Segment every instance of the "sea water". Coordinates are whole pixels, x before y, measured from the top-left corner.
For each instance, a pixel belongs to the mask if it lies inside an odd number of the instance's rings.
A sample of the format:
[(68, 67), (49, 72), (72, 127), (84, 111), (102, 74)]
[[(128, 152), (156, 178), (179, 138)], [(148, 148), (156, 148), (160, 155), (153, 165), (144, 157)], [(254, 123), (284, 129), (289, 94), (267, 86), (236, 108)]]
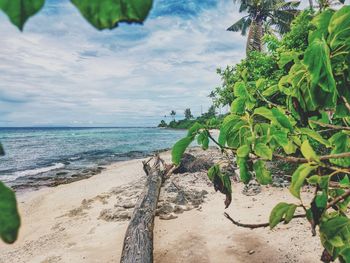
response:
[(5, 156), (0, 157), (0, 180), (15, 188), (23, 188), (51, 184), (46, 182), (51, 182), (57, 178), (74, 177), (91, 174), (91, 171), (97, 171), (101, 166), (109, 164), (113, 162), (144, 157), (157, 151), (170, 148), (176, 141), (185, 135), (186, 131), (155, 128), (0, 128), (0, 140), (5, 151)]

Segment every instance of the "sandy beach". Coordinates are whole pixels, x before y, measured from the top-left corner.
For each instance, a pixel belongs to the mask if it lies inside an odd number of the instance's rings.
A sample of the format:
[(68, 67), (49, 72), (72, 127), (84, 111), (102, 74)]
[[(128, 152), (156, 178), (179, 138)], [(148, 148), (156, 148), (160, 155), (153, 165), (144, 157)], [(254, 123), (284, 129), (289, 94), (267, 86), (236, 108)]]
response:
[[(101, 173), (90, 178), (73, 183), (26, 193), (19, 194), (19, 208), (22, 218), (22, 224), (18, 241), (13, 245), (0, 244), (0, 263), (12, 263), (95, 262), (119, 262), (125, 232), (133, 206), (143, 186), (144, 173), (142, 167), (141, 159), (115, 163), (109, 166)], [(322, 251), (319, 238), (311, 236), (310, 228), (305, 219), (296, 219), (288, 225), (281, 225), (272, 231), (267, 228), (254, 230), (238, 228), (222, 216), (225, 211), (235, 219), (247, 223), (256, 223), (267, 222), (269, 214), (274, 205), (282, 201), (295, 201), (286, 188), (263, 187), (258, 195), (248, 196), (242, 194), (243, 184), (235, 184), (233, 188), (233, 200), (231, 206), (225, 210), (223, 203), (224, 196), (214, 191), (204, 171), (193, 174), (176, 174), (170, 180), (177, 185), (183, 185), (199, 194), (199, 200), (204, 201), (195, 204), (194, 199), (189, 207), (179, 206), (171, 213), (171, 217), (157, 217), (155, 224), (155, 248), (154, 252), (155, 262), (248, 262), (252, 263), (265, 262), (317, 262)], [(170, 158), (170, 153), (166, 152), (161, 155), (167, 162)], [(163, 190), (159, 201), (165, 203), (166, 194)]]

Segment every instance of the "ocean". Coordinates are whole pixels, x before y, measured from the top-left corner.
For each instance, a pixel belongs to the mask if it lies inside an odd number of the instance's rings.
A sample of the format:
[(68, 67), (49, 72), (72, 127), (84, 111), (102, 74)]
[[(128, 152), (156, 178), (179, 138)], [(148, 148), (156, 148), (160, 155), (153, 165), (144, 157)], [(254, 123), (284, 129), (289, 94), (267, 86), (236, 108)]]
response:
[(31, 188), (39, 188), (45, 186), (52, 186), (86, 178), (100, 172), (104, 166), (114, 162), (145, 157), (157, 151), (168, 149), (179, 139), (185, 135), (186, 131), (182, 130), (173, 130), (157, 128), (0, 128), (0, 139), (5, 151), (5, 156), (0, 157), (0, 180), (17, 190)]

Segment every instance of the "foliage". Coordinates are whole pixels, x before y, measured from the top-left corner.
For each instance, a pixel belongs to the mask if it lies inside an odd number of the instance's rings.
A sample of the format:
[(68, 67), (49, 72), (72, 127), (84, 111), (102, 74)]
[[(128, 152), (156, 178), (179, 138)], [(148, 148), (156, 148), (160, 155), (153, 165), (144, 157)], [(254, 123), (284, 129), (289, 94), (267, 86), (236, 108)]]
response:
[[(192, 127), (195, 123), (199, 123), (211, 129), (215, 128), (219, 128), (220, 124), (221, 124), (224, 117), (224, 115), (221, 115), (217, 116), (216, 113), (215, 108), (216, 107), (212, 106), (208, 109), (208, 112), (203, 113), (201, 116), (194, 118), (191, 113), (191, 118), (186, 117), (186, 110), (185, 113), (185, 119), (179, 120), (177, 121), (174, 119), (167, 124), (163, 119), (158, 126), (159, 127), (175, 129), (188, 129)], [(190, 109), (185, 109), (188, 110)]]
[[(318, 226), (320, 237), (325, 250), (322, 257), (325, 262), (339, 258), (342, 262), (350, 262), (350, 252), (349, 219), (346, 212), (350, 199), (350, 181), (348, 177), (350, 173), (350, 53), (350, 6), (345, 6), (336, 11), (329, 9), (313, 14), (309, 11), (302, 12), (293, 23), (291, 30), (279, 40), (273, 37), (267, 39), (269, 50), (267, 54), (255, 54), (244, 60), (233, 68), (229, 68), (223, 73), (225, 90), (231, 93), (231, 113), (224, 118), (217, 141), (210, 136), (207, 126), (197, 127), (189, 134), (193, 140), (204, 133), (218, 145), (223, 152), (233, 152), (236, 156), (236, 161), (240, 171), (241, 182), (247, 183), (254, 178), (262, 184), (268, 184), (272, 182), (271, 174), (266, 166), (269, 161), (281, 161), (298, 165), (293, 173), (289, 191), (300, 202), (290, 203), (279, 203), (271, 212), (269, 222), (271, 229), (281, 222), (288, 223), (296, 216), (300, 217), (303, 210), (311, 226), (314, 235)], [(306, 183), (315, 188), (314, 197), (308, 206), (303, 200), (302, 188)], [(182, 146), (177, 144), (172, 151), (179, 151)], [(220, 166), (216, 165), (214, 170), (219, 172)], [(229, 192), (227, 183), (223, 192)], [(308, 29), (307, 36), (301, 28)], [(207, 175), (212, 179), (212, 171)]]
[(0, 212), (1, 210), (0, 217), (0, 236), (3, 241), (7, 243), (13, 243), (17, 239), (18, 231), (20, 224), (20, 219), (19, 214), (17, 208), (16, 198), (14, 192), (3, 184), (4, 183), (0, 182)]
[(247, 30), (249, 29), (247, 44), (247, 56), (252, 51), (263, 51), (263, 46), (262, 39), (264, 35), (270, 29), (265, 29), (274, 26), (281, 33), (289, 32), (290, 23), (297, 12), (296, 9), (300, 3), (296, 1), (285, 2), (284, 0), (240, 0), (240, 7), (239, 12), (248, 13), (226, 30), (236, 32), (241, 31), (242, 35), (246, 35)]
[(193, 118), (193, 116), (191, 112), (190, 108), (186, 108), (188, 109), (185, 109), (184, 113), (186, 121), (187, 120), (189, 120)]
[[(292, 24), (290, 32), (286, 33), (281, 40), (272, 35), (265, 35), (264, 40), (268, 49), (268, 53), (255, 52), (251, 52), (248, 58), (244, 59), (239, 63), (232, 67), (228, 66), (225, 70), (218, 69), (217, 71), (222, 80), (222, 86), (215, 89), (210, 95), (216, 107), (230, 105), (236, 96), (232, 93), (235, 83), (246, 80), (247, 89), (255, 89), (257, 80), (259, 80), (260, 87), (264, 89), (260, 94), (266, 97), (270, 97), (271, 102), (278, 102), (283, 98), (284, 94), (276, 94), (276, 91), (279, 89), (278, 84), (281, 78), (286, 75), (291, 65), (292, 59), (297, 58), (300, 52), (306, 51), (308, 43), (308, 33), (307, 29), (312, 28), (311, 21), (313, 16), (309, 10), (301, 11)], [(263, 99), (259, 95), (258, 100)]]
[[(153, 0), (71, 0), (72, 4), (76, 6), (86, 20), (99, 30), (106, 29), (112, 29), (118, 26), (118, 22), (138, 23), (142, 23), (146, 18), (153, 4)], [(22, 31), (25, 23), (28, 19), (39, 11), (44, 6), (45, 0), (0, 0), (0, 9), (4, 11), (8, 16), (11, 22), (15, 25)]]

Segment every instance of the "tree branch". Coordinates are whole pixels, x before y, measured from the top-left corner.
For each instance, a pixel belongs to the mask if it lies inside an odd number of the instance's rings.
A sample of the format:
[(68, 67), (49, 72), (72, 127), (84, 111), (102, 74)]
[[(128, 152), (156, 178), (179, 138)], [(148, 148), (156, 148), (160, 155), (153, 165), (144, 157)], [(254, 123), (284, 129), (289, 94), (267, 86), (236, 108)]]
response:
[(350, 113), (350, 105), (346, 98), (343, 96), (341, 96), (341, 97), (344, 102), (346, 107), (349, 111)]
[[(262, 228), (269, 227), (269, 223), (251, 224), (239, 223), (241, 222), (236, 221), (232, 218), (231, 218), (229, 214), (225, 212), (224, 215), (224, 216), (234, 224), (237, 226), (245, 228), (255, 229), (258, 228)], [(292, 217), (294, 218), (304, 218), (307, 216), (304, 214), (300, 214), (302, 215), (296, 215)], [(284, 219), (283, 218), (280, 222), (284, 221)]]
[[(277, 154), (273, 154), (273, 157), (287, 162), (294, 163), (306, 163), (309, 161), (305, 158), (302, 158), (290, 156), (285, 156)], [(318, 158), (322, 161), (332, 159), (336, 159), (350, 157), (350, 152), (346, 152), (338, 154), (333, 154), (321, 156)], [(234, 154), (238, 150), (230, 147), (223, 146), (217, 142), (215, 138), (214, 139), (208, 130), (208, 137), (217, 145), (222, 149), (227, 149), (233, 151)], [(251, 154), (250, 159), (260, 159), (259, 157), (253, 154)], [(350, 127), (348, 127), (349, 129), (350, 131)]]
[(350, 130), (350, 127), (342, 126), (328, 124), (312, 120), (309, 120), (309, 122), (313, 123), (326, 128), (330, 128), (334, 130)]
[(326, 208), (328, 209), (329, 208), (335, 205), (339, 202), (345, 199), (350, 196), (350, 190), (349, 190), (344, 193), (344, 194), (339, 196), (335, 198), (329, 203), (328, 204)]

